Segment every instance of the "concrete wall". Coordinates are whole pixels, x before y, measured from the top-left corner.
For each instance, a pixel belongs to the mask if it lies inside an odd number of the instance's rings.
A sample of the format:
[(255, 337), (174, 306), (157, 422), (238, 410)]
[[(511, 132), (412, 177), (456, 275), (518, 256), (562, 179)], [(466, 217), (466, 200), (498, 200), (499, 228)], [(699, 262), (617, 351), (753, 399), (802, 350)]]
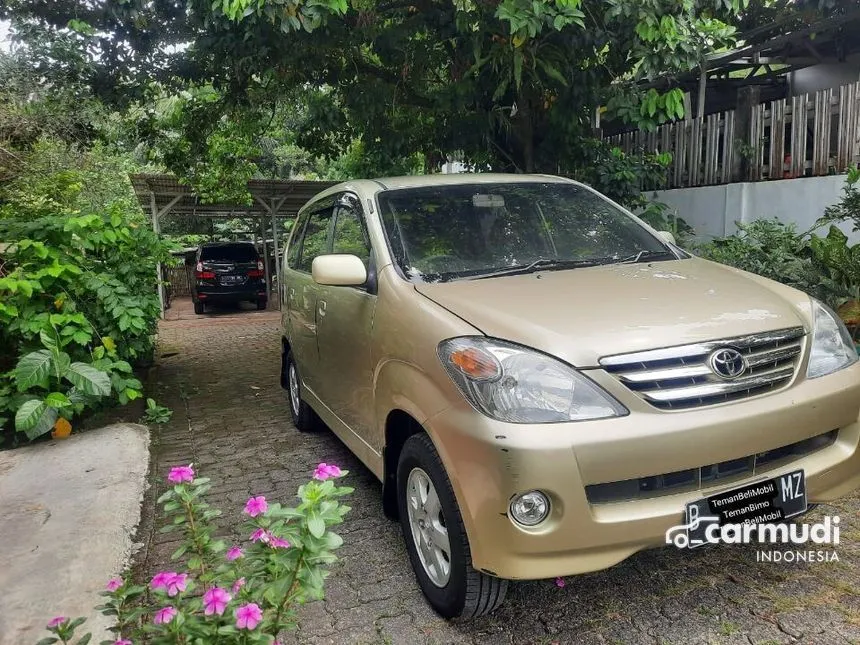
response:
[[(838, 202), (841, 197), (845, 179), (843, 175), (770, 181), (737, 183), (726, 185), (679, 189), (651, 192), (647, 196), (670, 206), (670, 210), (690, 224), (696, 232), (696, 237), (703, 241), (732, 234), (737, 229), (734, 223), (738, 221), (744, 223), (763, 218), (777, 218), (787, 223), (792, 222), (797, 224), (798, 230), (808, 230), (824, 212), (825, 207)], [(848, 224), (841, 227), (853, 242), (860, 242), (860, 234), (851, 232), (852, 225)]]

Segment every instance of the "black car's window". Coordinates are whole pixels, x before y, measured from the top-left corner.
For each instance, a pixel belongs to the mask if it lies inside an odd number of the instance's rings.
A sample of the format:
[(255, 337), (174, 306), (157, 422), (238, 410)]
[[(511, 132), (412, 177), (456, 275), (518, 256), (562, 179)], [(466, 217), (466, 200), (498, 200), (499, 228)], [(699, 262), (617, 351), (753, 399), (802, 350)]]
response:
[(246, 262), (254, 262), (259, 258), (256, 249), (250, 244), (224, 244), (226, 245), (206, 246), (202, 247), (200, 261), (231, 262), (243, 263)]
[(296, 221), (294, 225), (294, 230), (289, 243), (289, 247), (287, 255), (287, 266), (291, 268), (296, 268), (298, 264), (298, 260), (301, 247), (303, 233), (310, 213), (306, 210)]
[(332, 247), (332, 253), (351, 254), (358, 256), (364, 263), (367, 268), (370, 256), (370, 248), (366, 231), (357, 206), (349, 206), (341, 204), (336, 207), (336, 217)]
[(296, 268), (301, 271), (311, 272), (313, 259), (318, 256), (329, 252), (329, 238), (332, 208), (326, 208), (312, 213), (306, 226), (301, 246), (300, 255)]
[(554, 264), (564, 266), (634, 261), (638, 258), (678, 259), (666, 244), (602, 196), (576, 184), (548, 182), (449, 185), (381, 191), (378, 199), (386, 234), (394, 256), (404, 275), (417, 282), (479, 277), (508, 269)]

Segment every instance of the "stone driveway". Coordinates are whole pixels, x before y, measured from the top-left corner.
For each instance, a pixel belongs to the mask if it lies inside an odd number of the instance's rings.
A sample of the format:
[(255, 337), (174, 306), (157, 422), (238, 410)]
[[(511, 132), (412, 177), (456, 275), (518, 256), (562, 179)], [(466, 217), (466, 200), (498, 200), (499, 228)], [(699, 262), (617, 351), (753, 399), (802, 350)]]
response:
[(321, 460), (349, 468), (348, 483), (355, 487), (350, 515), (340, 531), (345, 540), (339, 563), (328, 580), (326, 600), (302, 608), (296, 643), (392, 644), (469, 643), (583, 643), (715, 643), (738, 644), (815, 643), (825, 644), (860, 643), (860, 498), (855, 495), (832, 507), (820, 507), (809, 516), (840, 514), (843, 539), (837, 550), (839, 562), (799, 564), (757, 563), (752, 548), (719, 546), (686, 553), (667, 548), (644, 552), (607, 571), (567, 579), (563, 589), (550, 580), (513, 584), (505, 604), (495, 614), (467, 623), (449, 623), (436, 616), (426, 604), (414, 580), (397, 524), (383, 517), (379, 484), (330, 432), (302, 436), (292, 427), (284, 394), (278, 386), (279, 351), (278, 312), (230, 311), (199, 317), (192, 314), (186, 301), (176, 301), (161, 329), (156, 398), (175, 411), (172, 421), (153, 430), (153, 485), (141, 530), (143, 545), (136, 571), (141, 578), (166, 565), (175, 546), (152, 523), (152, 500), (163, 491), (163, 476), (171, 465), (194, 462), (201, 472), (214, 479), (209, 501), (224, 511), (224, 532), (230, 536), (241, 522), (240, 511), (249, 494), (261, 494), (287, 503)]

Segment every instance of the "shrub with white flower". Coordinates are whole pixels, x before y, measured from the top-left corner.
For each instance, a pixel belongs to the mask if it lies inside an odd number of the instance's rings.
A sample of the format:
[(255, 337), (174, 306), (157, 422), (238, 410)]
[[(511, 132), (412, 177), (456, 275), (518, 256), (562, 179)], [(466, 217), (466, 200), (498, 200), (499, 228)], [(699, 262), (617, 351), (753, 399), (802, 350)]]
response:
[[(157, 572), (146, 586), (118, 578), (108, 581), (103, 594), (107, 601), (97, 609), (114, 619), (115, 640), (102, 641), (101, 645), (186, 644), (200, 643), (277, 645), (280, 634), (295, 626), (295, 606), (323, 596), (328, 567), (338, 559), (334, 551), (342, 545), (342, 538), (331, 530), (350, 509), (338, 500), (352, 492), (352, 488), (336, 485), (336, 480), (348, 474), (335, 465), (320, 463), (314, 471), (312, 480), (298, 488), (299, 503), (295, 508), (268, 502), (264, 496), (252, 496), (245, 505), (247, 542), (229, 546), (215, 537), (212, 521), (222, 513), (205, 503), (210, 479), (197, 477), (192, 465), (171, 468), (167, 478), (172, 487), (158, 500), (170, 522), (161, 531), (182, 531), (183, 541), (171, 559), (183, 562), (185, 567)], [(85, 619), (56, 616), (45, 627), (53, 634), (36, 644), (88, 645), (91, 634), (77, 637), (75, 633)]]

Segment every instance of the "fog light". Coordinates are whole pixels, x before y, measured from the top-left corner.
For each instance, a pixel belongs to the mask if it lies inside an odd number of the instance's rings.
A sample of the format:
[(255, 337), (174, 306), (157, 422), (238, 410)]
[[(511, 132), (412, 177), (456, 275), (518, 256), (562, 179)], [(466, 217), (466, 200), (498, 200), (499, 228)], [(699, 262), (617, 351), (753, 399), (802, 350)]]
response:
[(549, 514), (550, 508), (550, 502), (547, 496), (543, 493), (539, 491), (531, 491), (515, 496), (510, 505), (510, 513), (512, 517), (516, 522), (525, 526), (534, 526), (545, 520)]

